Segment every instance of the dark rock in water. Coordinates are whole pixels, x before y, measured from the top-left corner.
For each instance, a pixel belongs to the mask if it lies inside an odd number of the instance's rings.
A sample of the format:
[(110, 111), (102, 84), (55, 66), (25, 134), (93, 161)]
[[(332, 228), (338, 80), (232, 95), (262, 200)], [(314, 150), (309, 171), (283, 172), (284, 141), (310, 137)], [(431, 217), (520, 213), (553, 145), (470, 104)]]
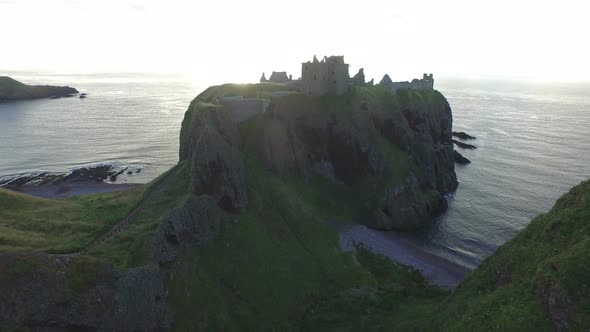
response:
[(473, 145), (461, 142), (458, 141), (453, 139), (452, 142), (459, 147), (463, 149), (477, 149), (477, 147)]
[(142, 170), (142, 168), (139, 168), (135, 170), (135, 173), (140, 173)]
[(46, 86), (37, 86), (27, 85), (5, 76), (0, 76), (0, 101), (25, 100), (40, 98), (44, 98), (57, 99), (63, 97), (70, 97), (79, 92), (75, 89), (70, 87)]
[(87, 93), (81, 93), (80, 96), (87, 96)]
[(470, 135), (464, 132), (452, 132), (452, 136), (456, 137), (463, 140), (473, 140), (477, 138), (475, 137)]
[(111, 182), (115, 182), (121, 174), (127, 172), (127, 174), (138, 173), (142, 169), (130, 169), (126, 167), (117, 171), (112, 165), (100, 165), (96, 166), (84, 167), (73, 170), (70, 174), (62, 173), (42, 173), (22, 174), (0, 178), (0, 187), (16, 191), (26, 191), (34, 187), (55, 186), (57, 194), (66, 193), (65, 188), (69, 188), (78, 184), (91, 182), (94, 184), (100, 183), (106, 180)]
[(80, 99), (84, 99), (88, 97), (85, 95), (80, 95), (79, 97)]
[(125, 168), (117, 172), (116, 173), (109, 176), (109, 180), (112, 182), (114, 182), (116, 181), (118, 176), (124, 173), (127, 169), (128, 168)]
[(59, 179), (64, 176), (59, 174), (54, 174), (43, 172), (44, 173), (22, 174), (18, 175), (1, 180), (0, 181), (0, 187), (3, 187), (7, 189), (18, 191), (21, 187), (30, 183), (34, 183), (39, 186), (44, 185), (51, 183)]
[(471, 161), (456, 151), (454, 151), (454, 162), (460, 164), (467, 164), (471, 163)]
[(182, 207), (172, 210), (160, 225), (155, 235), (153, 245), (153, 255), (157, 262), (162, 263), (170, 262), (180, 255), (192, 246), (201, 245), (205, 243), (219, 233), (221, 224), (228, 216), (217, 206), (217, 202), (209, 195), (202, 195), (197, 197), (193, 195), (187, 199)]
[(102, 181), (116, 174), (117, 172), (113, 170), (113, 165), (98, 165), (100, 166), (85, 167), (74, 170), (68, 175), (64, 177), (56, 182), (75, 180), (73, 181), (82, 181), (87, 180)]

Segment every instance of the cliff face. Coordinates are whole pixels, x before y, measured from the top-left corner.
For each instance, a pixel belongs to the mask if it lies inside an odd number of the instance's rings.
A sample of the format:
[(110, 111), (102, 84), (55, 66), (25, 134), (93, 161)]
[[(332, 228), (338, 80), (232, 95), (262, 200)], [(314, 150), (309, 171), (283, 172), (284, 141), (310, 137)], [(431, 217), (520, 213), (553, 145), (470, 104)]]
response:
[(76, 89), (70, 87), (46, 86), (37, 86), (27, 85), (17, 81), (9, 77), (4, 77), (0, 76), (0, 101), (24, 100), (40, 98), (59, 97), (63, 97), (78, 93)]
[(436, 214), (445, 209), (446, 203), (442, 195), (457, 188), (453, 159), (451, 108), (443, 96), (435, 91), (400, 91), (393, 93), (381, 87), (356, 88), (342, 97), (310, 97), (296, 94), (273, 98), (267, 111), (241, 124), (236, 123), (222, 106), (211, 104), (220, 95), (231, 93), (232, 86), (211, 87), (193, 102), (184, 120), (181, 135), (180, 159), (195, 161), (195, 194), (205, 193), (214, 197), (219, 207), (230, 213), (245, 211), (248, 202), (243, 157), (247, 156), (259, 158), (267, 169), (280, 176), (294, 176), (304, 180), (317, 175), (345, 185), (357, 191), (359, 199), (370, 213), (363, 222), (376, 228), (410, 230), (423, 226)]

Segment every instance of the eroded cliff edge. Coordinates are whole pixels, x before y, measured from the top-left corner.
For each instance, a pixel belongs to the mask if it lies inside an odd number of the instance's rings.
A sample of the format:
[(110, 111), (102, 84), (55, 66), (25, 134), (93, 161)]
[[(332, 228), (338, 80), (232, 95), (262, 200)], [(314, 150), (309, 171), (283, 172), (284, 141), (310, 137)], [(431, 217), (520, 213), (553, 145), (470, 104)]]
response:
[[(458, 185), (454, 169), (452, 137), (452, 114), (450, 106), (442, 94), (433, 90), (400, 90), (393, 92), (381, 86), (355, 87), (343, 96), (310, 97), (295, 93), (289, 94), (278, 92), (283, 86), (267, 84), (229, 85), (210, 87), (192, 102), (183, 122), (180, 141), (180, 161), (193, 160), (195, 167), (194, 194), (207, 194), (213, 197), (220, 208), (230, 213), (245, 212), (248, 203), (245, 158), (255, 158), (268, 170), (282, 177), (295, 177), (308, 181), (319, 176), (346, 187), (356, 192), (364, 210), (360, 220), (372, 227), (385, 230), (412, 230), (428, 224), (433, 216), (446, 209), (445, 193), (455, 190)], [(239, 114), (257, 100), (267, 100), (268, 106), (246, 119)], [(242, 97), (245, 108), (241, 109), (236, 97)]]

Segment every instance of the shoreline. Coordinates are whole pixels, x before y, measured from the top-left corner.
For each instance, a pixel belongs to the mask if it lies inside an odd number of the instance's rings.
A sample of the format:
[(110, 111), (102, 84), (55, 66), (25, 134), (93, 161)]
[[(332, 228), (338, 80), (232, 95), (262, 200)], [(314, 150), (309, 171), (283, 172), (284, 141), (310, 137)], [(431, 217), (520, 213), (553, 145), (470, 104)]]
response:
[(7, 190), (20, 193), (48, 199), (63, 199), (83, 195), (117, 192), (135, 188), (144, 185), (142, 184), (124, 183), (116, 184), (112, 184), (104, 182), (88, 181), (78, 181), (76, 182), (72, 182), (57, 184), (45, 184), (37, 186), (26, 186), (12, 187), (10, 186), (0, 187)]
[(472, 270), (466, 267), (434, 254), (422, 248), (416, 244), (394, 232), (388, 232), (373, 230), (361, 224), (356, 224), (352, 225), (340, 225), (337, 227), (339, 235), (341, 249), (344, 251), (355, 251), (355, 244), (362, 244), (369, 250), (375, 253), (381, 254), (396, 262), (413, 267), (418, 270), (429, 283), (450, 290), (454, 289), (465, 277)]
[[(78, 168), (62, 173), (38, 172), (25, 173), (5, 176), (0, 178), (0, 187), (12, 191), (39, 197), (53, 199), (67, 198), (82, 195), (115, 192), (134, 188), (144, 184), (138, 183), (127, 183), (129, 177), (140, 172), (143, 168), (120, 167), (107, 163), (102, 163)], [(115, 182), (122, 179), (123, 181)]]

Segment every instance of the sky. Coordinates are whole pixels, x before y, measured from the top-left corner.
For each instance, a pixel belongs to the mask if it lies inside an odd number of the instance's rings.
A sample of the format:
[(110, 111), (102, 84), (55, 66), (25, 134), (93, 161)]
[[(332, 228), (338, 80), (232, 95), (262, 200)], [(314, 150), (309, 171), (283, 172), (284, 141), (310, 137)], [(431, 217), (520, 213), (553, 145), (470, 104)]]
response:
[(69, 73), (100, 72), (135, 72), (182, 73), (204, 82), (256, 82), (263, 72), (286, 71), (299, 78), (302, 62), (326, 55), (344, 55), (352, 76), (362, 66), (367, 77), (380, 80), (386, 72), (395, 80), (411, 80), (425, 72), (434, 73), (435, 78), (483, 78), (549, 80), (590, 80), (589, 2), (569, 0), (553, 1), (497, 0), (493, 1), (437, 0), (406, 1), (390, 0), (337, 1), (303, 0), (194, 1), (184, 0), (0, 0), (0, 76), (2, 70), (43, 70)]

